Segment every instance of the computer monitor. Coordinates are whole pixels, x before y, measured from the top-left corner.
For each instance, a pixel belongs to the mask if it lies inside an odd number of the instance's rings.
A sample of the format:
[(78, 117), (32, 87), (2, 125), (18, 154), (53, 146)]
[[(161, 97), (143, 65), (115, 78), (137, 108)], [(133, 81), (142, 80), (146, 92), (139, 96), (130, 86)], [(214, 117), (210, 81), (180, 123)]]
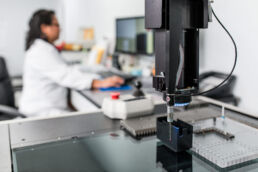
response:
[(144, 17), (131, 17), (129, 18), (120, 18), (116, 19), (116, 52), (118, 53), (133, 54), (138, 55), (136, 54), (149, 55), (153, 55), (154, 53), (154, 35), (152, 30), (146, 30), (145, 27), (145, 21)]

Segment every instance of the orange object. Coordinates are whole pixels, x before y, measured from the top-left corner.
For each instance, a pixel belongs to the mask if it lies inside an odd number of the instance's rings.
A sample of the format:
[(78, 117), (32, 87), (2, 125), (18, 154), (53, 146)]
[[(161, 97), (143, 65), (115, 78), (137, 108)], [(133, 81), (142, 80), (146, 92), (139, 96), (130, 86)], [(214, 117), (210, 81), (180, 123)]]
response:
[(70, 44), (65, 44), (63, 48), (64, 50), (71, 51), (78, 51), (82, 49), (82, 45), (69, 43)]
[(85, 28), (83, 31), (83, 39), (86, 40), (93, 40), (94, 38), (94, 29), (92, 28)]
[(98, 48), (97, 53), (96, 63), (99, 64), (101, 63), (104, 52), (104, 49)]
[(71, 51), (73, 48), (73, 44), (65, 44), (64, 49), (65, 50)]
[(155, 76), (156, 71), (155, 70), (155, 66), (152, 70), (152, 75)]

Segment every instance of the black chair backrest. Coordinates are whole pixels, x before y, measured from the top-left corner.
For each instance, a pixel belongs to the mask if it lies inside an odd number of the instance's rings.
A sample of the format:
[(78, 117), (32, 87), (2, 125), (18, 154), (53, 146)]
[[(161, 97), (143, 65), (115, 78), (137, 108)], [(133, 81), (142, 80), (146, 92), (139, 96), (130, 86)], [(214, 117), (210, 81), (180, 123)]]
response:
[[(233, 94), (233, 90), (235, 86), (237, 78), (235, 75), (232, 75), (226, 83), (220, 87), (212, 91), (205, 94), (203, 95), (213, 98), (220, 98), (230, 96), (234, 95)], [(223, 74), (225, 73), (210, 71), (212, 72), (208, 72), (201, 74), (199, 78), (200, 82), (200, 83), (206, 79), (206, 78), (213, 77), (223, 79), (223, 80), (227, 78), (228, 74)]]
[(11, 84), (11, 80), (8, 73), (5, 61), (3, 57), (0, 57), (0, 103), (1, 105), (5, 105), (11, 107), (15, 107), (14, 94), (14, 92)]

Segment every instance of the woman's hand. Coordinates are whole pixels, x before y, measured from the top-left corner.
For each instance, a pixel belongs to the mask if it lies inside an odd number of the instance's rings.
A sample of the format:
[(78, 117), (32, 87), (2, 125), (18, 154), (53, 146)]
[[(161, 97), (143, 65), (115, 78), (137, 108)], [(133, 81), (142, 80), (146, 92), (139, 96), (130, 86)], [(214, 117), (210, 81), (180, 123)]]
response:
[(122, 85), (123, 83), (124, 85), (124, 80), (121, 78), (117, 76), (113, 76), (108, 78), (107, 78), (103, 80), (93, 80), (92, 87), (94, 89), (103, 88), (114, 87), (118, 87)]

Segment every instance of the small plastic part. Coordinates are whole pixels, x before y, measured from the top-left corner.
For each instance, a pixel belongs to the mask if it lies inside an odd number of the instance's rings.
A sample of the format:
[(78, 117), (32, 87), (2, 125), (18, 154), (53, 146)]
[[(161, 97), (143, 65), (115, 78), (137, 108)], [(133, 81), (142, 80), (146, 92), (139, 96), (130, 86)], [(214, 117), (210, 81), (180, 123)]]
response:
[(118, 100), (120, 96), (120, 93), (116, 92), (117, 93), (111, 93), (111, 99), (114, 100)]
[(154, 102), (151, 96), (149, 96), (137, 98), (131, 95), (121, 95), (119, 98), (119, 94), (112, 94), (111, 97), (104, 98), (102, 105), (102, 110), (104, 114), (105, 115), (112, 119), (124, 119), (148, 115), (152, 114), (154, 109)]
[(118, 91), (123, 91), (132, 90), (132, 87), (128, 85), (123, 85), (125, 86), (115, 87), (102, 88), (98, 89), (103, 92)]
[(142, 83), (140, 81), (136, 81), (134, 84), (135, 88), (135, 90), (133, 94), (134, 95), (132, 96), (139, 97), (145, 96), (145, 95), (141, 89), (142, 87)]
[(185, 122), (178, 119), (177, 121), (173, 121), (173, 123), (168, 123), (166, 117), (160, 117), (158, 118), (157, 119), (157, 138), (163, 142), (168, 148), (175, 152), (180, 152), (185, 151), (191, 148), (192, 148), (193, 138), (193, 126)]

